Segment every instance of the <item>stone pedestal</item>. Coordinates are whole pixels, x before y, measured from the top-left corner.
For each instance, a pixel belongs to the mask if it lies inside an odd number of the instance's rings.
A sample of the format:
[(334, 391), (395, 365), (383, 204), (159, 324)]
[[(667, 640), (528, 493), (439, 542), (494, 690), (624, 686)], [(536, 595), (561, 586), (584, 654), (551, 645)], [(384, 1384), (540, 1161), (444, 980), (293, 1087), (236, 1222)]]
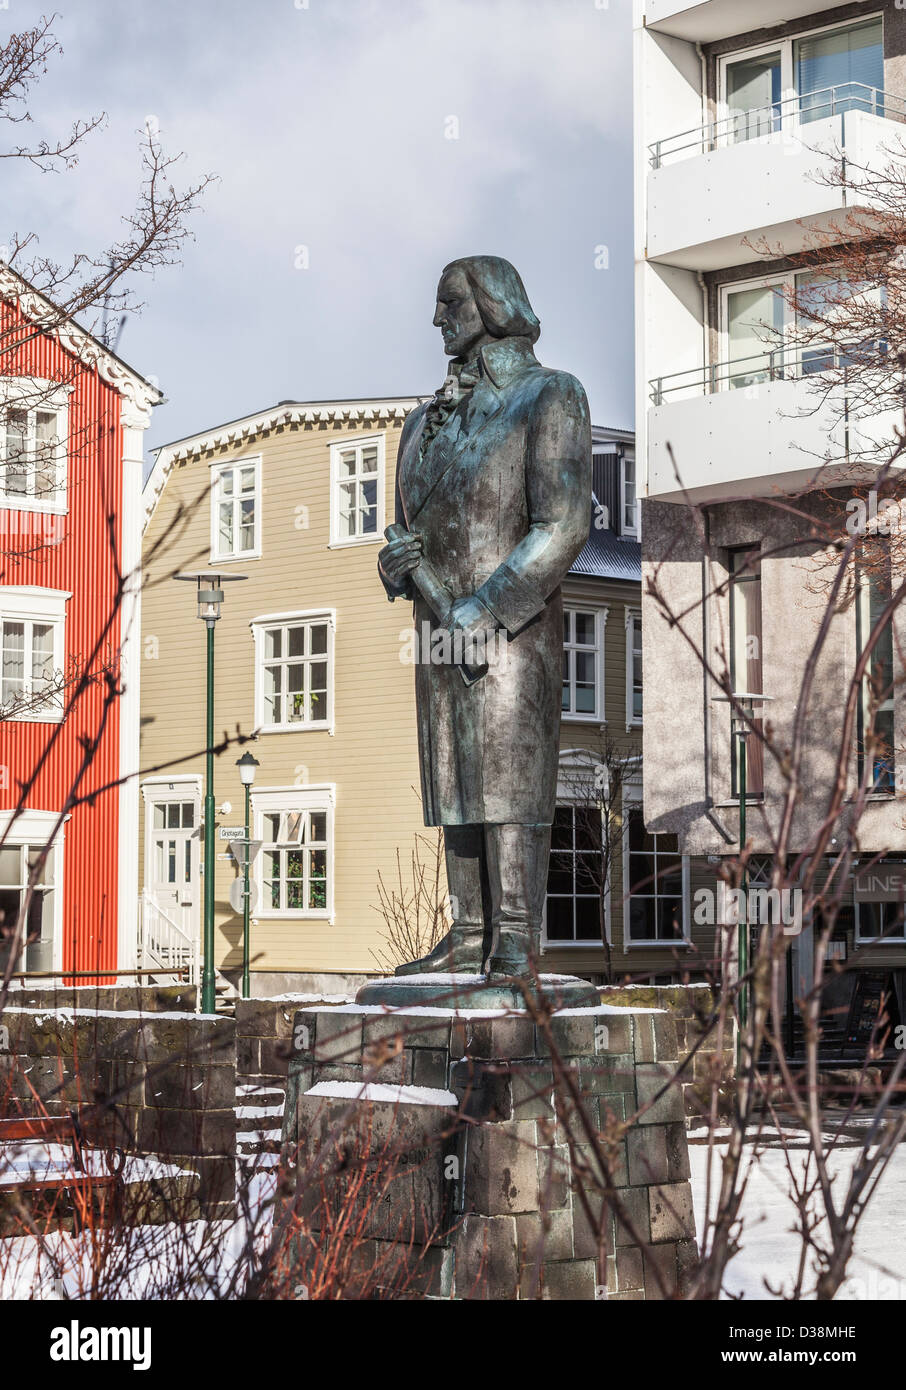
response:
[[(342, 1216), (349, 1297), (384, 1295), (501, 1299), (537, 1298), (626, 1299), (681, 1297), (696, 1251), (681, 1088), (666, 1084), (675, 1073), (677, 1050), (674, 1022), (666, 1012), (601, 1006), (560, 1010), (550, 1018), (550, 1040), (527, 1012), (426, 1007), (397, 1010), (360, 1004), (300, 1010), (295, 1016), (283, 1136), (285, 1160), (295, 1173), (295, 1205), (305, 1224), (298, 1251), (303, 1283), (317, 1243), (337, 1240)], [(599, 1170), (598, 1155), (606, 1158), (607, 1177)]]

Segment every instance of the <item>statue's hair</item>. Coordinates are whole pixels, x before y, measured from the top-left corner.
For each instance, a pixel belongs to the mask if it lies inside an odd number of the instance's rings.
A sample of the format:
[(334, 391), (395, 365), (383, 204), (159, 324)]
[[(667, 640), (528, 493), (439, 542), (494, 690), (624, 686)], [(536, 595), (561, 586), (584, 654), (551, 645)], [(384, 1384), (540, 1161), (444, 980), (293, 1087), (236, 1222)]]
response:
[(494, 336), (499, 338), (515, 336), (524, 337), (534, 344), (538, 339), (541, 331), (540, 322), (533, 310), (520, 275), (512, 264), (504, 258), (493, 256), (473, 256), (459, 259), (446, 265), (443, 274), (459, 269), (466, 275), (486, 330)]

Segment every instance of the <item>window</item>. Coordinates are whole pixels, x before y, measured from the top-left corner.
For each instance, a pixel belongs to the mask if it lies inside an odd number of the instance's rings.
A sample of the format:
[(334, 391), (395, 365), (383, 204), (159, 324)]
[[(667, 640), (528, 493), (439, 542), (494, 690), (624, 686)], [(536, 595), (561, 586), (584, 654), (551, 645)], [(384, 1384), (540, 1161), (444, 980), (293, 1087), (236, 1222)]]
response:
[(601, 881), (604, 866), (601, 820), (591, 807), (558, 806), (555, 811), (552, 833), (545, 913), (545, 940), (551, 944), (582, 942), (601, 945), (601, 905), (607, 903), (605, 888)]
[(295, 731), (312, 728), (333, 729), (333, 654), (334, 616), (331, 611), (314, 614), (283, 615), (253, 620), (252, 626), (256, 647), (256, 726), (263, 730)]
[(66, 462), (68, 411), (62, 400), (64, 388), (34, 379), (6, 379), (0, 381), (0, 505), (35, 510), (65, 511)]
[(722, 62), (724, 118), (719, 130), (729, 144), (769, 135), (787, 126), (805, 124), (857, 109), (884, 116), (883, 25), (880, 17), (854, 24), (835, 25), (725, 58)]
[(641, 614), (638, 610), (626, 608), (626, 718), (627, 728), (634, 724), (641, 724), (643, 715), (642, 687), (642, 623)]
[(638, 503), (636, 488), (636, 471), (635, 458), (624, 454), (621, 459), (620, 485), (621, 489), (621, 527), (623, 535), (637, 537), (639, 532)]
[(603, 628), (606, 621), (606, 610), (582, 610), (567, 608), (564, 612), (564, 631), (562, 713), (566, 718), (603, 721)]
[(216, 561), (257, 557), (260, 553), (260, 458), (215, 465), (212, 475), (212, 558)]
[(328, 918), (332, 915), (333, 797), (333, 788), (292, 788), (284, 792), (268, 791), (253, 794), (257, 836), (263, 843), (256, 865), (261, 893), (259, 916)]
[(904, 909), (902, 903), (887, 901), (859, 901), (855, 905), (856, 940), (860, 942), (879, 941), (903, 941), (906, 937), (906, 924), (904, 924)]
[[(857, 772), (861, 784), (865, 774), (865, 759), (870, 758), (871, 766), (868, 772), (868, 786), (874, 792), (892, 794), (895, 790), (893, 638), (892, 624), (888, 621), (874, 644), (868, 670), (862, 684), (857, 715)], [(860, 573), (856, 611), (856, 634), (857, 650), (861, 654), (880, 615), (891, 596), (889, 556), (880, 572)]]
[(878, 18), (855, 26), (840, 27), (793, 41), (793, 55), (800, 121), (809, 122), (848, 110), (879, 110), (875, 97), (884, 87), (882, 20)]
[[(15, 968), (21, 970), (41, 971), (53, 969), (54, 885), (54, 849), (51, 848), (41, 870), (30, 902), (26, 926), (27, 938), (24, 951)], [(0, 963), (6, 964), (13, 934), (24, 899), (32, 866), (37, 864), (43, 846), (39, 844), (7, 845), (0, 849)]]
[(768, 134), (780, 128), (781, 116), (781, 54), (778, 49), (727, 63), (725, 81), (729, 142), (735, 143)]
[[(761, 574), (759, 546), (730, 550), (728, 562), (730, 574), (730, 674), (734, 694), (763, 695)], [(762, 796), (764, 791), (764, 747), (758, 735), (762, 727), (762, 720), (757, 718), (753, 720), (754, 730), (746, 740), (746, 800)], [(739, 796), (738, 738), (731, 734), (732, 796)]]
[(331, 445), (331, 545), (343, 545), (383, 539), (384, 511), (385, 439), (381, 435), (366, 439)]
[(686, 860), (679, 854), (677, 836), (670, 834), (649, 832), (645, 829), (641, 805), (626, 804), (627, 832), (624, 842), (624, 884), (629, 885), (625, 893), (625, 919), (629, 943), (685, 940), (687, 882), (688, 872)]
[(0, 712), (5, 719), (53, 722), (62, 719), (65, 700), (64, 677), (64, 641), (65, 605), (70, 595), (61, 591), (36, 589), (29, 586), (5, 586), (0, 589)]
[(193, 833), (195, 829), (195, 801), (178, 802), (154, 803), (152, 811), (153, 881), (156, 888), (167, 887), (174, 888), (193, 883)]
[[(828, 270), (790, 273), (740, 287), (723, 289), (723, 324), (728, 369), (718, 380), (731, 390), (767, 381), (810, 375), (845, 365), (844, 358), (860, 353), (870, 361), (886, 351), (882, 340), (854, 344), (846, 352), (813, 340), (816, 330), (833, 321), (836, 306), (840, 308), (843, 323), (856, 320), (864, 313), (866, 323), (876, 316), (880, 325), (882, 289), (832, 267)], [(858, 298), (859, 304), (845, 302)]]
[[(11, 811), (0, 812), (0, 905), (0, 970), (7, 966), (12, 938), (24, 900), (32, 869), (37, 867), (41, 854), (53, 837), (58, 818), (57, 813), (27, 809), (13, 820)], [(44, 864), (37, 873), (27, 916), (24, 948), (15, 965), (15, 970), (48, 971), (59, 968), (60, 962), (56, 957), (60, 943), (63, 870), (63, 832), (60, 828), (48, 850)]]

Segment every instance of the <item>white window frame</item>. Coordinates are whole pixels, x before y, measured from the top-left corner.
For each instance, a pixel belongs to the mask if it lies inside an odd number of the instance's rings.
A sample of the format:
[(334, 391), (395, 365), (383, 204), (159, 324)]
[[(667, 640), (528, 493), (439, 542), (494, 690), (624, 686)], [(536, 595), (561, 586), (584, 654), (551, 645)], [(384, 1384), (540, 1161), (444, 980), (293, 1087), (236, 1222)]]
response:
[[(620, 506), (621, 535), (636, 540), (640, 539), (640, 500), (638, 490), (638, 470), (634, 450), (621, 454), (619, 462)], [(632, 526), (626, 525), (626, 467), (628, 463), (632, 464), (634, 476), (634, 489), (635, 493), (634, 510), (634, 522)]]
[[(331, 735), (335, 734), (335, 647), (336, 609), (313, 609), (264, 615), (252, 619), (250, 623), (254, 644), (255, 681), (255, 729), (258, 734), (274, 734), (325, 731)], [(327, 623), (327, 651), (324, 658), (327, 664), (327, 716), (325, 720), (296, 721), (273, 724), (265, 724), (265, 649), (264, 636), (268, 629), (290, 625)]]
[[(217, 565), (244, 562), (262, 558), (262, 457), (260, 453), (231, 459), (214, 461), (210, 466), (211, 513), (210, 518), (210, 564)], [(219, 531), (220, 481), (224, 473), (254, 466), (255, 474), (255, 494), (254, 498), (255, 512), (254, 543), (251, 549), (243, 551), (220, 552), (219, 547), (220, 540)]]
[[(0, 509), (64, 515), (68, 510), (69, 397), (74, 387), (38, 377), (1, 377), (0, 382)], [(34, 440), (34, 418), (37, 411), (53, 412), (56, 416), (55, 444), (56, 488), (52, 494), (37, 497), (33, 492), (24, 494), (7, 493), (5, 489), (5, 468), (6, 446), (5, 418), (7, 409), (19, 409), (27, 411), (27, 449)]]
[(634, 664), (633, 666), (635, 624), (638, 623), (641, 636), (642, 613), (640, 608), (625, 606), (626, 651), (626, 728), (627, 732), (634, 728), (639, 728), (643, 725), (644, 711), (644, 663), (642, 682), (643, 716), (639, 717), (634, 714)]
[(641, 783), (635, 778), (628, 780), (623, 790), (624, 832), (622, 839), (623, 950), (627, 953), (639, 949), (649, 951), (654, 949), (667, 950), (692, 946), (690, 899), (691, 872), (689, 855), (681, 854), (682, 891), (682, 938), (631, 940), (630, 935), (630, 891), (631, 885), (630, 862), (630, 839), (628, 821), (630, 811), (634, 809), (643, 810)]
[[(564, 613), (577, 612), (593, 615), (595, 620), (595, 645), (596, 707), (593, 713), (575, 712), (563, 710), (561, 714), (561, 722), (605, 724), (605, 639), (608, 608), (594, 604), (568, 598), (563, 605)], [(576, 648), (573, 644), (564, 643), (564, 651), (590, 651), (587, 647)], [(570, 701), (574, 702), (574, 676), (570, 677)]]
[[(53, 663), (55, 672), (64, 672), (66, 663), (66, 606), (72, 592), (31, 586), (0, 585), (0, 621), (25, 622), (27, 635), (33, 623), (50, 624), (53, 630)], [(11, 722), (36, 723), (60, 723), (64, 718), (65, 694), (61, 702), (44, 709), (37, 709), (9, 717)], [(31, 643), (26, 635), (26, 661), (30, 662)]]
[[(732, 64), (779, 50), (781, 56), (781, 102), (795, 101), (796, 96), (793, 54), (795, 41), (810, 38), (839, 29), (855, 28), (877, 20), (881, 21), (883, 38), (884, 12), (880, 10), (873, 13), (800, 31), (781, 38), (724, 54), (718, 60), (718, 89), (717, 122), (726, 121), (730, 116), (727, 92), (727, 69)], [(789, 116), (782, 116), (780, 129), (758, 139), (777, 139), (800, 127), (798, 108), (794, 106)]]
[[(573, 748), (562, 751), (559, 758), (557, 795), (556, 802), (558, 807), (575, 806), (581, 802), (579, 791), (584, 780), (589, 777), (593, 778), (600, 759), (592, 752), (585, 749)], [(598, 940), (549, 940), (547, 936), (547, 893), (545, 885), (545, 894), (541, 936), (542, 951), (547, 952), (580, 950), (585, 952), (603, 949), (603, 944)], [(609, 873), (604, 895), (605, 927), (608, 945), (612, 947), (612, 881)]]
[[(906, 944), (906, 914), (904, 914), (904, 920), (901, 924), (899, 935), (863, 935), (861, 929), (861, 908), (871, 905), (866, 902), (854, 902), (853, 907), (855, 942), (858, 945), (869, 946), (874, 945), (882, 948), (893, 945)], [(899, 911), (900, 905), (895, 903), (881, 903), (875, 904), (893, 910), (895, 914)]]
[(253, 789), (251, 799), (253, 831), (253, 839), (264, 841), (264, 816), (268, 814), (309, 811), (326, 814), (327, 874), (326, 908), (322, 909), (297, 909), (275, 910), (265, 906), (264, 868), (267, 845), (263, 844), (254, 862), (253, 874), (258, 893), (259, 908), (253, 915), (255, 919), (278, 921), (311, 920), (334, 922), (335, 882), (335, 862), (334, 833), (336, 790), (335, 783), (273, 788)]
[(19, 812), (13, 821), (14, 812), (10, 810), (0, 810), (0, 839), (4, 848), (19, 848), (23, 845), (39, 847), (50, 843), (54, 849), (53, 902), (53, 968), (56, 972), (62, 968), (63, 952), (63, 897), (65, 880), (64, 861), (65, 828), (68, 814), (54, 835), (54, 827), (59, 819), (59, 812), (28, 808)]
[[(330, 444), (330, 531), (329, 548), (339, 548), (384, 542), (384, 531), (386, 524), (386, 438), (384, 432), (367, 436), (349, 436)], [(356, 536), (341, 536), (340, 531), (340, 483), (347, 480), (341, 478), (339, 461), (341, 453), (354, 448), (359, 451), (373, 446), (377, 447), (377, 515), (375, 532)]]

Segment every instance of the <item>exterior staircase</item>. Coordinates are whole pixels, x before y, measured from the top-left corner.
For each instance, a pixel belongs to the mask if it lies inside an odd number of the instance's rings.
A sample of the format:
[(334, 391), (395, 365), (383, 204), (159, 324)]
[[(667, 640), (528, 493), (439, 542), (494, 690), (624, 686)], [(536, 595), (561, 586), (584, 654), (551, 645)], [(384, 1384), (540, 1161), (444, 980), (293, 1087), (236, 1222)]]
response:
[(247, 1177), (253, 1173), (278, 1166), (284, 1105), (284, 1090), (278, 1084), (263, 1082), (236, 1085), (236, 1150), (238, 1171), (241, 1176)]
[(138, 909), (137, 958), (140, 968), (150, 972), (149, 979), (156, 983), (188, 983), (198, 986), (200, 979), (200, 968), (198, 943), (160, 904), (152, 894), (146, 890), (140, 895)]

